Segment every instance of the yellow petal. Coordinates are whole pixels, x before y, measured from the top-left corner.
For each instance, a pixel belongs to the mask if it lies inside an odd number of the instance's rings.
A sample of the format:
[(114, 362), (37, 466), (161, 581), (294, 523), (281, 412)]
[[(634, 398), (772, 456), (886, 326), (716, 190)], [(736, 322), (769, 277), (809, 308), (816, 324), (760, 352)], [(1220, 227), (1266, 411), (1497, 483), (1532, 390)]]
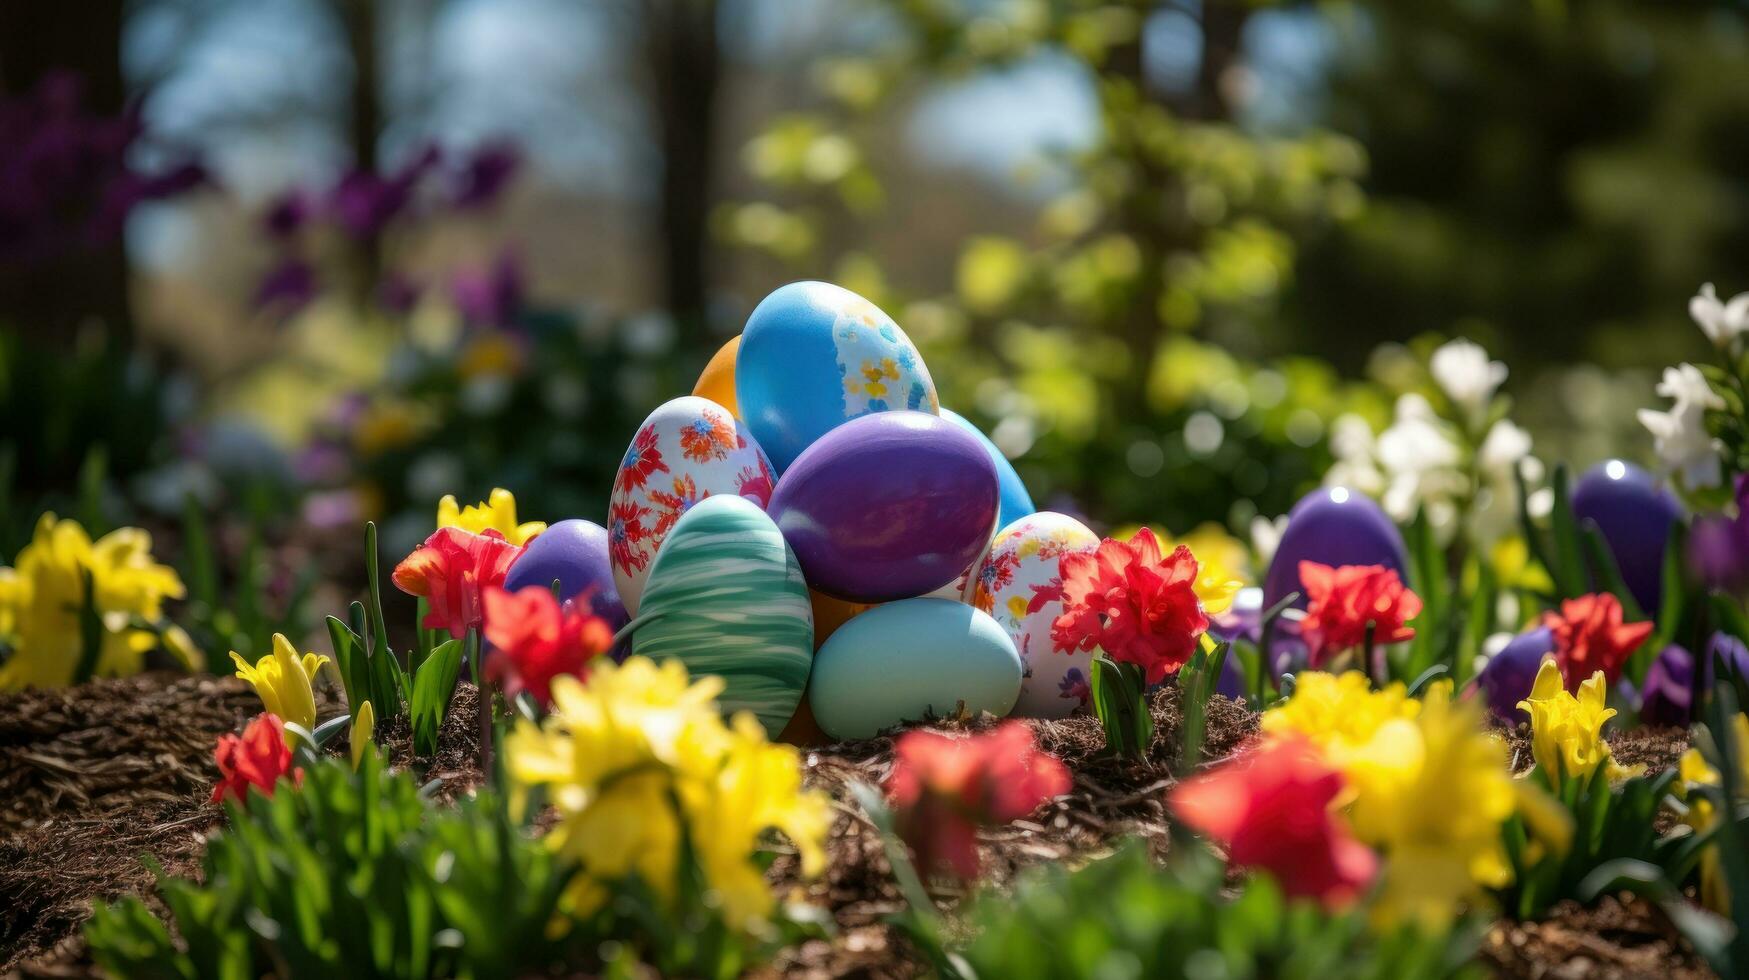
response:
[(373, 706), (369, 700), (365, 700), (360, 705), (351, 727), (349, 738), (352, 767), (357, 771), (367, 747), (373, 742), (375, 717)]

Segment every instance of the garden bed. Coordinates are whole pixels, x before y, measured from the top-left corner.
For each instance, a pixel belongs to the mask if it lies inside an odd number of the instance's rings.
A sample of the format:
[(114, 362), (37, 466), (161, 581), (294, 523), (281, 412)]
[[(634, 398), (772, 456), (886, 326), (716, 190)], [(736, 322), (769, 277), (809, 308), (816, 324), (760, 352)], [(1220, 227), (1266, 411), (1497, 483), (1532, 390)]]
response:
[[(233, 679), (158, 673), (0, 698), (0, 972), (30, 976), (78, 976), (92, 971), (78, 929), (94, 900), (149, 891), (152, 875), (140, 858), (148, 854), (171, 874), (197, 872), (205, 836), (221, 825), (222, 813), (207, 801), (218, 774), (210, 753), (219, 734), (234, 730), (260, 708), (247, 686)], [(882, 783), (893, 764), (890, 738), (812, 748), (805, 755), (809, 781), (840, 801), (828, 848), (830, 868), (818, 881), (800, 881), (793, 858), (780, 857), (770, 871), (778, 889), (829, 911), (838, 928), (832, 939), (807, 941), (785, 950), (755, 975), (905, 977), (925, 971), (902, 937), (885, 922), (903, 904), (873, 829), (847, 799), (850, 782)], [(1175, 689), (1154, 695), (1157, 735), (1147, 764), (1119, 763), (1102, 755), (1104, 735), (1092, 717), (1030, 723), (1042, 748), (1060, 757), (1073, 772), (1073, 789), (1026, 819), (981, 833), (986, 880), (1002, 885), (1029, 864), (1087, 859), (1124, 837), (1143, 837), (1161, 854), (1168, 840), (1164, 793), (1172, 781), (1166, 761), (1176, 757), (1179, 720)], [(1594, 909), (1563, 905), (1544, 923), (1498, 923), (1486, 934), (1481, 959), (1505, 976), (1711, 976), (1659, 913), (1640, 902), (1607, 900)], [(438, 798), (451, 799), (479, 784), (476, 698), (464, 682), (444, 727), (437, 758), (414, 760), (405, 726), (379, 733), (394, 758), (444, 780)], [(1687, 744), (1682, 729), (1641, 728), (1619, 734), (1611, 744), (1622, 763), (1670, 766)], [(1211, 704), (1207, 750), (1211, 757), (1228, 756), (1256, 731), (1256, 715), (1218, 696)], [(1520, 769), (1528, 764), (1528, 747), (1512, 732)]]

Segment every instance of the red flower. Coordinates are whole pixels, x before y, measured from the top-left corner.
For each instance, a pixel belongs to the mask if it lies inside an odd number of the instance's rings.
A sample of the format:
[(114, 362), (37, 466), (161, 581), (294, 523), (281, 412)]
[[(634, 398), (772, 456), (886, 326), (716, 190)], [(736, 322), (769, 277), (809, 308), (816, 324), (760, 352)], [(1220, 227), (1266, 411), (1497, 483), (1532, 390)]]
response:
[(673, 494), (653, 489), (648, 492), (649, 498), (658, 505), (656, 509), (657, 518), (653, 533), (657, 537), (663, 537), (687, 510), (710, 493), (700, 496), (693, 475), (673, 479)]
[(1330, 811), (1331, 803), (1343, 789), (1343, 777), (1320, 761), (1303, 742), (1275, 742), (1254, 753), (1180, 784), (1170, 795), (1171, 809), (1182, 822), (1226, 846), (1229, 864), (1269, 871), (1289, 896), (1316, 898), (1331, 908), (1353, 900), (1373, 879), (1379, 862), (1375, 853), (1354, 839)]
[[(1163, 559), (1156, 536), (1144, 526), (1126, 543), (1107, 537), (1095, 551), (1068, 553), (1059, 558), (1063, 611), (1052, 623), (1053, 646), (1061, 653), (1101, 648), (1113, 661), (1132, 663), (1144, 668), (1147, 683), (1155, 684), (1187, 662), (1209, 624), (1193, 588), (1199, 566), (1188, 547), (1181, 546)], [(1028, 609), (1035, 609), (1056, 596), (1054, 590), (1039, 590)]]
[(1579, 685), (1598, 670), (1602, 670), (1609, 684), (1615, 684), (1627, 659), (1646, 639), (1653, 629), (1652, 622), (1623, 623), (1623, 608), (1614, 594), (1598, 592), (1563, 601), (1559, 613), (1549, 611), (1544, 613), (1543, 625), (1550, 630), (1555, 644), (1555, 656), (1568, 691), (1577, 692)]
[(954, 737), (922, 730), (905, 733), (895, 744), (895, 766), (885, 786), (895, 808), (896, 830), (910, 847), (924, 873), (938, 869), (964, 879), (976, 876), (979, 864), (975, 833), (979, 826), (1005, 823), (1030, 814), (1042, 801), (1069, 791), (1069, 772), (1057, 758), (1036, 748), (1030, 728), (1010, 720), (984, 736)]
[(1404, 624), (1419, 615), (1423, 601), (1403, 585), (1395, 571), (1381, 565), (1335, 567), (1302, 560), (1298, 570), (1308, 598), (1308, 612), (1300, 626), (1310, 648), (1310, 663), (1314, 668), (1322, 666), (1329, 656), (1365, 644), (1369, 622), (1372, 626), (1374, 644), (1390, 644), (1412, 639), (1416, 631)]
[(631, 487), (642, 488), (654, 472), (669, 472), (669, 468), (665, 463), (658, 448), (658, 436), (653, 426), (647, 426), (638, 432), (623, 458), (618, 479)]
[(267, 796), (272, 797), (277, 780), (289, 774), (295, 784), (301, 784), (302, 770), (292, 766), (292, 753), (284, 738), (284, 724), (278, 716), (263, 712), (246, 725), (241, 736), (229, 732), (220, 737), (213, 756), (222, 776), (211, 796), (211, 803), (219, 803), (228, 796), (240, 802), (246, 801), (248, 788), (254, 786)]
[(575, 603), (567, 603), (563, 609), (548, 587), (531, 585), (512, 593), (497, 587), (484, 591), (485, 620), (484, 637), (497, 652), (486, 661), (487, 674), (511, 697), (526, 689), (543, 705), (550, 703), (550, 683), (559, 675), (585, 676), (587, 661), (608, 651), (614, 635), (606, 622)]
[(470, 627), (479, 628), (484, 618), (481, 594), (486, 588), (501, 586), (512, 563), (522, 554), (523, 548), (508, 543), (502, 533), (492, 528), (479, 535), (452, 526), (438, 529), (394, 569), (392, 580), (404, 593), (427, 598), (431, 610), (421, 624), (425, 629), (447, 629), (454, 638), (461, 638)]

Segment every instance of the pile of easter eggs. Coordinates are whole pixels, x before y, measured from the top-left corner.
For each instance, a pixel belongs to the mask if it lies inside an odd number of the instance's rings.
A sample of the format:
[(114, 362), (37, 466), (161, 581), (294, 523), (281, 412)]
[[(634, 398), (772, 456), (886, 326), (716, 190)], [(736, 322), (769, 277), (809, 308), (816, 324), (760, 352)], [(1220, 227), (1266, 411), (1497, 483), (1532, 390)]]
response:
[(598, 613), (630, 625), (630, 653), (682, 660), (692, 674), (721, 677), (725, 710), (749, 710), (770, 732), (797, 738), (863, 738), (901, 723), (968, 712), (1063, 717), (1086, 703), (1090, 655), (1053, 651), (1049, 624), (1062, 609), (1049, 595), (1062, 553), (1097, 547), (1098, 536), (1067, 515), (1036, 512), (1016, 472), (994, 445), (966, 419), (941, 408), (930, 372), (904, 330), (868, 300), (833, 284), (800, 281), (775, 290), (752, 311), (742, 334), (717, 351), (691, 393), (657, 406), (633, 435), (614, 481), (605, 528), (582, 521), (561, 522), (531, 543), (516, 571), (593, 600)]

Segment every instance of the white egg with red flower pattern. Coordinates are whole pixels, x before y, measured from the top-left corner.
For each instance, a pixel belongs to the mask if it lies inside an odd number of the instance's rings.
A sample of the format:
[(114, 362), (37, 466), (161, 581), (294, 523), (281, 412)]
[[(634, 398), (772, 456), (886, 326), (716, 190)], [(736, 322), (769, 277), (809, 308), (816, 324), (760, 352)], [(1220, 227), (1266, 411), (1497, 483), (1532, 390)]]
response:
[(700, 396), (686, 396), (667, 401), (652, 412), (637, 431), (622, 460), (610, 495), (608, 520), (609, 556), (614, 582), (627, 612), (635, 617), (649, 569), (666, 534), (692, 505), (713, 494), (736, 494), (765, 508), (769, 503), (775, 478), (770, 462), (744, 426), (725, 407)]
[(967, 602), (990, 615), (1008, 632), (1021, 658), (1024, 670), (1021, 692), (1012, 713), (1023, 717), (1062, 718), (1086, 706), (1088, 702), (1092, 652), (1061, 652), (1052, 642), (1052, 622), (1063, 612), (1059, 559), (1066, 553), (1095, 551), (1101, 539), (1075, 518), (1045, 510), (1018, 519), (999, 532), (978, 567), (967, 594)]

